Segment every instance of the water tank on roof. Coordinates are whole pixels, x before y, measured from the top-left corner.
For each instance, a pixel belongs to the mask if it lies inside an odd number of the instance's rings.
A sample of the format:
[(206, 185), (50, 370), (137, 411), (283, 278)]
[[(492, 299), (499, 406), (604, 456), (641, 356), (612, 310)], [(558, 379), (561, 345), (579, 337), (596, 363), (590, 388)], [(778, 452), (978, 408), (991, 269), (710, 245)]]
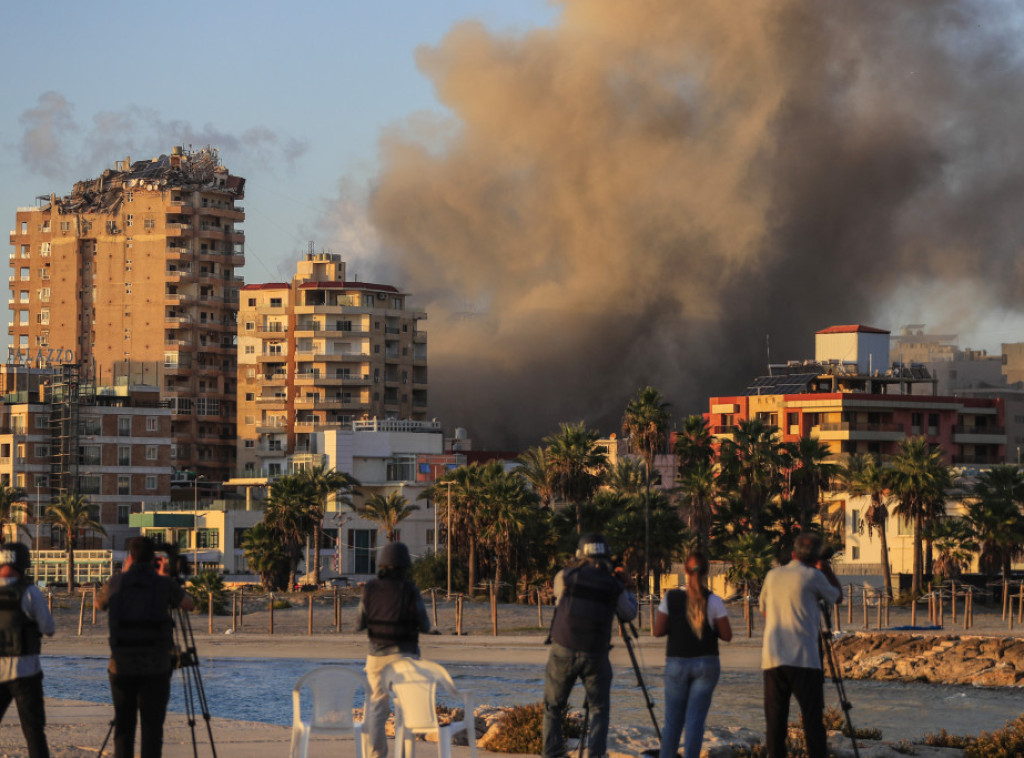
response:
[(466, 429), (458, 426), (455, 430), (455, 440), (466, 440), (468, 437), (468, 433)]

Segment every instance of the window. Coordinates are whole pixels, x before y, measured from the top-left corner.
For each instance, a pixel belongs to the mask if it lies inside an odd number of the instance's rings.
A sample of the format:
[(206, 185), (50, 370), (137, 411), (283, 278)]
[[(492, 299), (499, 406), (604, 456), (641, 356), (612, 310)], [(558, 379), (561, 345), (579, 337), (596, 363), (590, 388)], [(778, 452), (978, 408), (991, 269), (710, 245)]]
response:
[(118, 419), (118, 436), (131, 436), (131, 416), (120, 416)]
[(49, 456), (49, 446), (45, 444), (36, 444), (34, 447), (34, 453), (36, 458), (45, 458)]
[(158, 431), (158, 417), (146, 417), (146, 431)]
[(147, 475), (145, 479), (145, 486), (147, 490), (157, 490), (157, 476), (153, 475)]
[(130, 505), (124, 504), (117, 504), (117, 525), (129, 525), (130, 509), (131, 511)]
[(155, 228), (155, 223), (153, 219), (148, 218), (144, 220), (144, 229), (151, 230)]
[(101, 447), (98, 445), (83, 445), (79, 447), (80, 463), (84, 465), (99, 465), (102, 463), (101, 452)]
[[(251, 307), (256, 307), (257, 302), (255, 298), (249, 298), (248, 301), (248, 306)], [(247, 323), (247, 328), (253, 328), (254, 325), (248, 325)]]
[(250, 439), (246, 439), (245, 441), (244, 439), (244, 447), (247, 448), (254, 448), (255, 446), (255, 440)]
[[(20, 290), (19, 293), (19, 302), (24, 303), (28, 303), (30, 302), (28, 290)], [(46, 312), (48, 313), (48, 309)]]
[(127, 227), (133, 226), (133, 214), (126, 214), (125, 221)]
[(26, 281), (30, 279), (30, 267), (22, 267), (20, 270), (20, 280)]
[(59, 227), (61, 232), (66, 232), (70, 231), (70, 222), (66, 221), (62, 221), (64, 222), (60, 222)]
[(850, 525), (851, 533), (857, 533), (859, 529), (860, 520), (859, 519), (859, 513), (858, 509), (851, 509), (850, 521)]
[(377, 530), (371, 530), (349, 529), (347, 538), (348, 554), (348, 568), (352, 573), (361, 574), (376, 574), (376, 544)]
[(278, 308), (282, 307), (282, 298), (270, 298), (270, 307), (274, 308)]
[(251, 355), (255, 353), (255, 346), (253, 345), (246, 345), (244, 349), (244, 353), (247, 355)]
[(131, 475), (118, 475), (117, 480), (117, 495), (131, 495)]
[(131, 446), (118, 446), (118, 466), (131, 466)]
[(97, 475), (84, 475), (79, 477), (79, 492), (82, 494), (86, 494), (91, 495), (100, 494), (100, 483), (101, 477)]
[(254, 401), (255, 397), (254, 393), (247, 392), (246, 394), (245, 392), (245, 400), (250, 402)]
[(415, 455), (397, 455), (389, 458), (386, 464), (386, 481), (416, 481), (416, 459)]
[(197, 529), (197, 548), (219, 548), (220, 544), (219, 535), (219, 529), (211, 528)]
[(852, 560), (860, 560), (860, 547), (855, 545), (850, 547), (852, 548), (851, 552), (851, 556)]
[(34, 486), (37, 490), (41, 488), (47, 488), (48, 486), (49, 476), (46, 474), (34, 474)]
[(43, 414), (37, 414), (35, 417), (35, 429), (48, 429), (50, 426), (50, 421), (49, 417)]
[(154, 461), (158, 459), (158, 447), (154, 445), (146, 446), (146, 460)]

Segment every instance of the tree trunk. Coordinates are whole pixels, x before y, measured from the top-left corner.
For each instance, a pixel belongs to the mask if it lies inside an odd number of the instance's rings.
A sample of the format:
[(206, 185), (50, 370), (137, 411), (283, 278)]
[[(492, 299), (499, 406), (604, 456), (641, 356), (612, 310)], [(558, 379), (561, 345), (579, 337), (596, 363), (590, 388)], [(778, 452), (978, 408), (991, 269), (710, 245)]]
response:
[(75, 588), (74, 571), (74, 550), (69, 541), (67, 552), (68, 589), (69, 594), (73, 594)]
[(312, 570), (314, 583), (313, 587), (318, 587), (320, 582), (321, 558), (320, 551), (320, 547), (322, 540), (322, 516), (318, 516), (314, 521), (313, 538), (313, 565)]
[(467, 593), (472, 599), (476, 582), (476, 547), (474, 538), (471, 535), (468, 541), (468, 584)]
[(886, 595), (892, 601), (893, 595), (891, 570), (888, 552), (886, 529), (887, 523), (887, 519), (881, 519), (879, 531), (880, 539), (881, 564), (882, 568), (883, 579)]
[(913, 562), (913, 571), (911, 593), (915, 601), (921, 591), (923, 554), (923, 540), (922, 536), (923, 530), (923, 518), (918, 514), (914, 519)]

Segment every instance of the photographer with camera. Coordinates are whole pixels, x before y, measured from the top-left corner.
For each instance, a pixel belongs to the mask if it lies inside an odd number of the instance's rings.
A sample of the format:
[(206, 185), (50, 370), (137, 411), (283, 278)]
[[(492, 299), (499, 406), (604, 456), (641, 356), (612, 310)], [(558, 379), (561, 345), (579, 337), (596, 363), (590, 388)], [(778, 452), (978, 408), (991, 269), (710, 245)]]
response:
[(609, 656), (612, 623), (615, 618), (628, 622), (637, 616), (637, 598), (625, 588), (625, 572), (620, 568), (613, 571), (609, 547), (601, 534), (586, 534), (580, 538), (576, 553), (577, 563), (559, 572), (553, 581), (556, 606), (549, 639), (551, 646), (545, 674), (543, 737), (543, 757), (560, 758), (565, 755), (562, 721), (571, 691), (577, 679), (583, 682), (590, 719), (589, 728), (588, 757), (597, 758), (605, 755), (609, 720), (612, 671)]
[(173, 623), (171, 609), (191, 610), (194, 604), (177, 579), (156, 573), (154, 543), (149, 537), (135, 537), (129, 543), (129, 555), (121, 573), (112, 575), (95, 598), (96, 609), (108, 610), (111, 656), (108, 668), (114, 710), (114, 758), (129, 758), (133, 757), (137, 715), (141, 717), (141, 758), (161, 758), (163, 730), (172, 672)]
[(824, 552), (822, 538), (817, 534), (805, 532), (796, 537), (791, 561), (768, 572), (760, 597), (760, 609), (766, 620), (762, 657), (766, 727), (766, 746), (769, 758), (781, 758), (786, 755), (787, 723), (791, 696), (795, 696), (800, 707), (808, 754), (812, 758), (825, 758), (827, 754), (827, 736), (823, 721), (824, 699), (824, 678), (820, 646), (821, 600), (833, 605), (842, 599), (842, 590), (828, 560), (834, 552)]
[(23, 544), (15, 542), (0, 545), (0, 720), (6, 712), (12, 700), (16, 703), (30, 758), (46, 758), (50, 755), (45, 734), (45, 715), (42, 671), (40, 666), (41, 636), (54, 636), (55, 624), (42, 593), (25, 575), (30, 565), (30, 550)]

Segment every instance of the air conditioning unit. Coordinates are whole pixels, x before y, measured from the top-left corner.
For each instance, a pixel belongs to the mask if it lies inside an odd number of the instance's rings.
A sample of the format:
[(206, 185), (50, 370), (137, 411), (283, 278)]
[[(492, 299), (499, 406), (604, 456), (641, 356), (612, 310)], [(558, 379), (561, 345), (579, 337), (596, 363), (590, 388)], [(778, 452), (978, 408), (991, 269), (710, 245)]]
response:
[(387, 294), (383, 292), (378, 292), (377, 295), (377, 299), (380, 300), (386, 300), (387, 298)]

